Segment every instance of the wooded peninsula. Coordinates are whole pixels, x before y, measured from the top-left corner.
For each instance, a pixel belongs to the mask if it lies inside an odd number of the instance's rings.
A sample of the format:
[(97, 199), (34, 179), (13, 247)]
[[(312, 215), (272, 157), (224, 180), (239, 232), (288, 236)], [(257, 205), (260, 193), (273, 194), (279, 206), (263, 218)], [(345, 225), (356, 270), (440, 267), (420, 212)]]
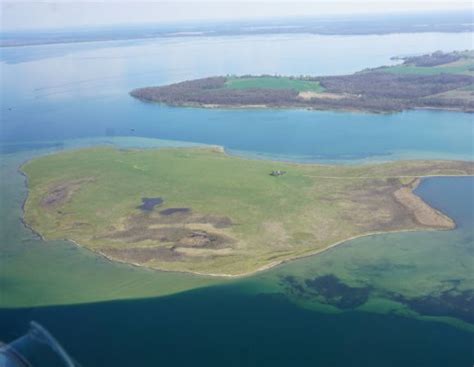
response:
[(144, 101), (161, 103), (174, 106), (213, 108), (302, 108), (318, 110), (341, 110), (375, 112), (396, 112), (411, 109), (435, 109), (474, 112), (474, 50), (445, 53), (438, 51), (431, 54), (393, 59), (402, 60), (401, 64), (364, 70), (350, 75), (330, 76), (288, 76), (270, 75), (216, 76), (182, 82), (164, 86), (139, 88), (132, 91), (132, 96)]

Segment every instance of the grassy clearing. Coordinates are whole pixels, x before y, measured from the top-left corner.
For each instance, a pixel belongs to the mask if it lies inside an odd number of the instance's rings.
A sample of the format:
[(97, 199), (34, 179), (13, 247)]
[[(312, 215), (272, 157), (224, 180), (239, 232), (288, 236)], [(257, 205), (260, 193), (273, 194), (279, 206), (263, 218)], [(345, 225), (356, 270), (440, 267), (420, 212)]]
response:
[(319, 82), (309, 81), (300, 79), (285, 77), (261, 76), (263, 77), (250, 77), (236, 78), (238, 77), (229, 78), (226, 82), (226, 87), (233, 89), (250, 89), (254, 88), (271, 89), (293, 89), (299, 92), (311, 91), (312, 92), (323, 92), (324, 89)]
[[(48, 239), (71, 239), (84, 246), (117, 260), (159, 269), (187, 271), (209, 274), (244, 274), (288, 259), (322, 250), (337, 242), (368, 233), (429, 228), (433, 226), (419, 224), (411, 209), (398, 203), (393, 192), (401, 189), (407, 176), (473, 174), (472, 163), (440, 161), (414, 161), (352, 167), (336, 166), (304, 165), (230, 157), (215, 149), (118, 150), (110, 148), (94, 148), (57, 154), (33, 160), (22, 167), (29, 180), (29, 195), (25, 208), (25, 221)], [(161, 197), (165, 203), (149, 212), (144, 212), (137, 208), (144, 198)], [(178, 211), (168, 216), (159, 212), (171, 208), (190, 208), (188, 212)], [(288, 172), (280, 177), (269, 176), (273, 169)]]
[(471, 58), (467, 59), (462, 59), (458, 61), (448, 64), (430, 67), (421, 67), (409, 65), (399, 65), (388, 67), (383, 69), (383, 71), (392, 73), (401, 74), (433, 75), (441, 74), (445, 73), (450, 74), (457, 74), (474, 75), (474, 59)]

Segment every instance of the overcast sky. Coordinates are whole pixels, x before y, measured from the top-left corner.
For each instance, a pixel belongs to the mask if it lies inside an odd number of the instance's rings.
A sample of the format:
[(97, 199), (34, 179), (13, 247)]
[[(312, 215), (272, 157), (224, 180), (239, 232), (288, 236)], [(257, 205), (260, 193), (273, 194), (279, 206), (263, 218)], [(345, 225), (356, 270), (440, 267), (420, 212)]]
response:
[(86, 0), (27, 1), (21, 0), (0, 0), (1, 10), (1, 29), (6, 30), (56, 28), (123, 24), (179, 22), (193, 20), (199, 21), (208, 20), (233, 20), (257, 18), (266, 18), (290, 16), (313, 16), (333, 14), (374, 13), (387, 13), (413, 11), (424, 11), (472, 9), (472, 3), (468, 1), (414, 0), (348, 0), (344, 1), (326, 0), (317, 0), (302, 2), (292, 2), (275, 0), (259, 1), (241, 1), (221, 0), (217, 2), (213, 2), (194, 0), (169, 2), (154, 0), (125, 1), (115, 0), (92, 1)]

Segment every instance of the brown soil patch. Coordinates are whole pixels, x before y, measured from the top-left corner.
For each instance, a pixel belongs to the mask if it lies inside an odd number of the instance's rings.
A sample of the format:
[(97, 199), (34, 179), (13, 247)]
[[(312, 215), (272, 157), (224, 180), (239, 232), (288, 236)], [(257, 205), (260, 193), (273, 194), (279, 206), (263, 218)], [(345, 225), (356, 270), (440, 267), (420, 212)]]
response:
[[(200, 252), (205, 257), (217, 255), (223, 250), (232, 251), (233, 245), (236, 241), (232, 238), (220, 232), (220, 228), (230, 227), (232, 223), (231, 218), (209, 215), (202, 215), (192, 212), (190, 208), (169, 208), (156, 213), (139, 213), (127, 219), (125, 223), (125, 228), (121, 230), (114, 229), (106, 235), (95, 239), (107, 239), (125, 243), (127, 247), (122, 249), (110, 248), (103, 251), (105, 255), (125, 261), (137, 263), (144, 263), (151, 260), (166, 261), (181, 261), (188, 256), (199, 256)], [(205, 225), (205, 228), (195, 229), (193, 225)], [(150, 244), (150, 242), (158, 246), (145, 247), (144, 244)]]
[(121, 261), (142, 264), (146, 263), (152, 260), (171, 261), (177, 261), (181, 260), (184, 256), (172, 248), (164, 247), (136, 247), (134, 248), (123, 248), (119, 249), (115, 248), (111, 248), (100, 250), (104, 255)]
[(79, 190), (81, 186), (85, 183), (94, 181), (94, 178), (88, 177), (90, 178), (85, 178), (61, 183), (56, 185), (49, 189), (45, 196), (41, 199), (41, 207), (46, 208), (56, 207), (64, 204), (70, 200), (73, 194)]

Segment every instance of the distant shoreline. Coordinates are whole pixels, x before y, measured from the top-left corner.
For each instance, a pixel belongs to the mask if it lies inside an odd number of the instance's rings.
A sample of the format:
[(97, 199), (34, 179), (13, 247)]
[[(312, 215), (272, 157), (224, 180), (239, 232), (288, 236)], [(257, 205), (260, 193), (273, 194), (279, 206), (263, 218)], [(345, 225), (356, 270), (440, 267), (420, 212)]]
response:
[(289, 35), (308, 34), (326, 36), (357, 36), (384, 35), (406, 33), (473, 33), (472, 20), (469, 10), (452, 10), (452, 11), (420, 13), (414, 12), (381, 16), (377, 14), (361, 14), (353, 15), (349, 18), (339, 15), (314, 16), (276, 17), (268, 20), (254, 19), (243, 19), (230, 22), (214, 21), (204, 21), (199, 25), (185, 22), (172, 24), (108, 25), (84, 29), (79, 28), (59, 29), (38, 29), (11, 31), (4, 31), (0, 41), (0, 48), (33, 46), (37, 45), (70, 44), (92, 42), (121, 41), (203, 37)]
[[(270, 109), (279, 110), (295, 110), (318, 111), (325, 112), (323, 111), (340, 112), (363, 114), (374, 114), (387, 115), (398, 112), (404, 112), (402, 111), (385, 111), (374, 109), (368, 109), (349, 107), (344, 107), (322, 108), (303, 106), (286, 105), (279, 106), (257, 105), (220, 105), (198, 104), (188, 103), (190, 104), (169, 104), (162, 102), (156, 102), (138, 98), (140, 101), (147, 103), (155, 103), (160, 105), (178, 108), (198, 108), (214, 110), (266, 110)], [(406, 110), (415, 111), (424, 111), (456, 112), (470, 114), (474, 114), (474, 110), (468, 110), (458, 107), (443, 108), (439, 107), (414, 106), (414, 107)]]
[(180, 39), (184, 38), (215, 37), (228, 37), (251, 36), (291, 35), (309, 34), (323, 36), (379, 36), (397, 34), (435, 33), (471, 33), (474, 31), (466, 29), (467, 30), (461, 30), (445, 31), (439, 32), (430, 30), (401, 32), (401, 31), (369, 33), (315, 33), (301, 32), (285, 33), (281, 32), (269, 33), (246, 33), (224, 34), (219, 34), (205, 33), (197, 35), (166, 35), (146, 36), (122, 38), (87, 39), (65, 40), (36, 41), (26, 42), (17, 42), (7, 43), (0, 41), (0, 48), (14, 48), (39, 46), (62, 45), (67, 45), (93, 43), (109, 42), (155, 40), (164, 39)]

